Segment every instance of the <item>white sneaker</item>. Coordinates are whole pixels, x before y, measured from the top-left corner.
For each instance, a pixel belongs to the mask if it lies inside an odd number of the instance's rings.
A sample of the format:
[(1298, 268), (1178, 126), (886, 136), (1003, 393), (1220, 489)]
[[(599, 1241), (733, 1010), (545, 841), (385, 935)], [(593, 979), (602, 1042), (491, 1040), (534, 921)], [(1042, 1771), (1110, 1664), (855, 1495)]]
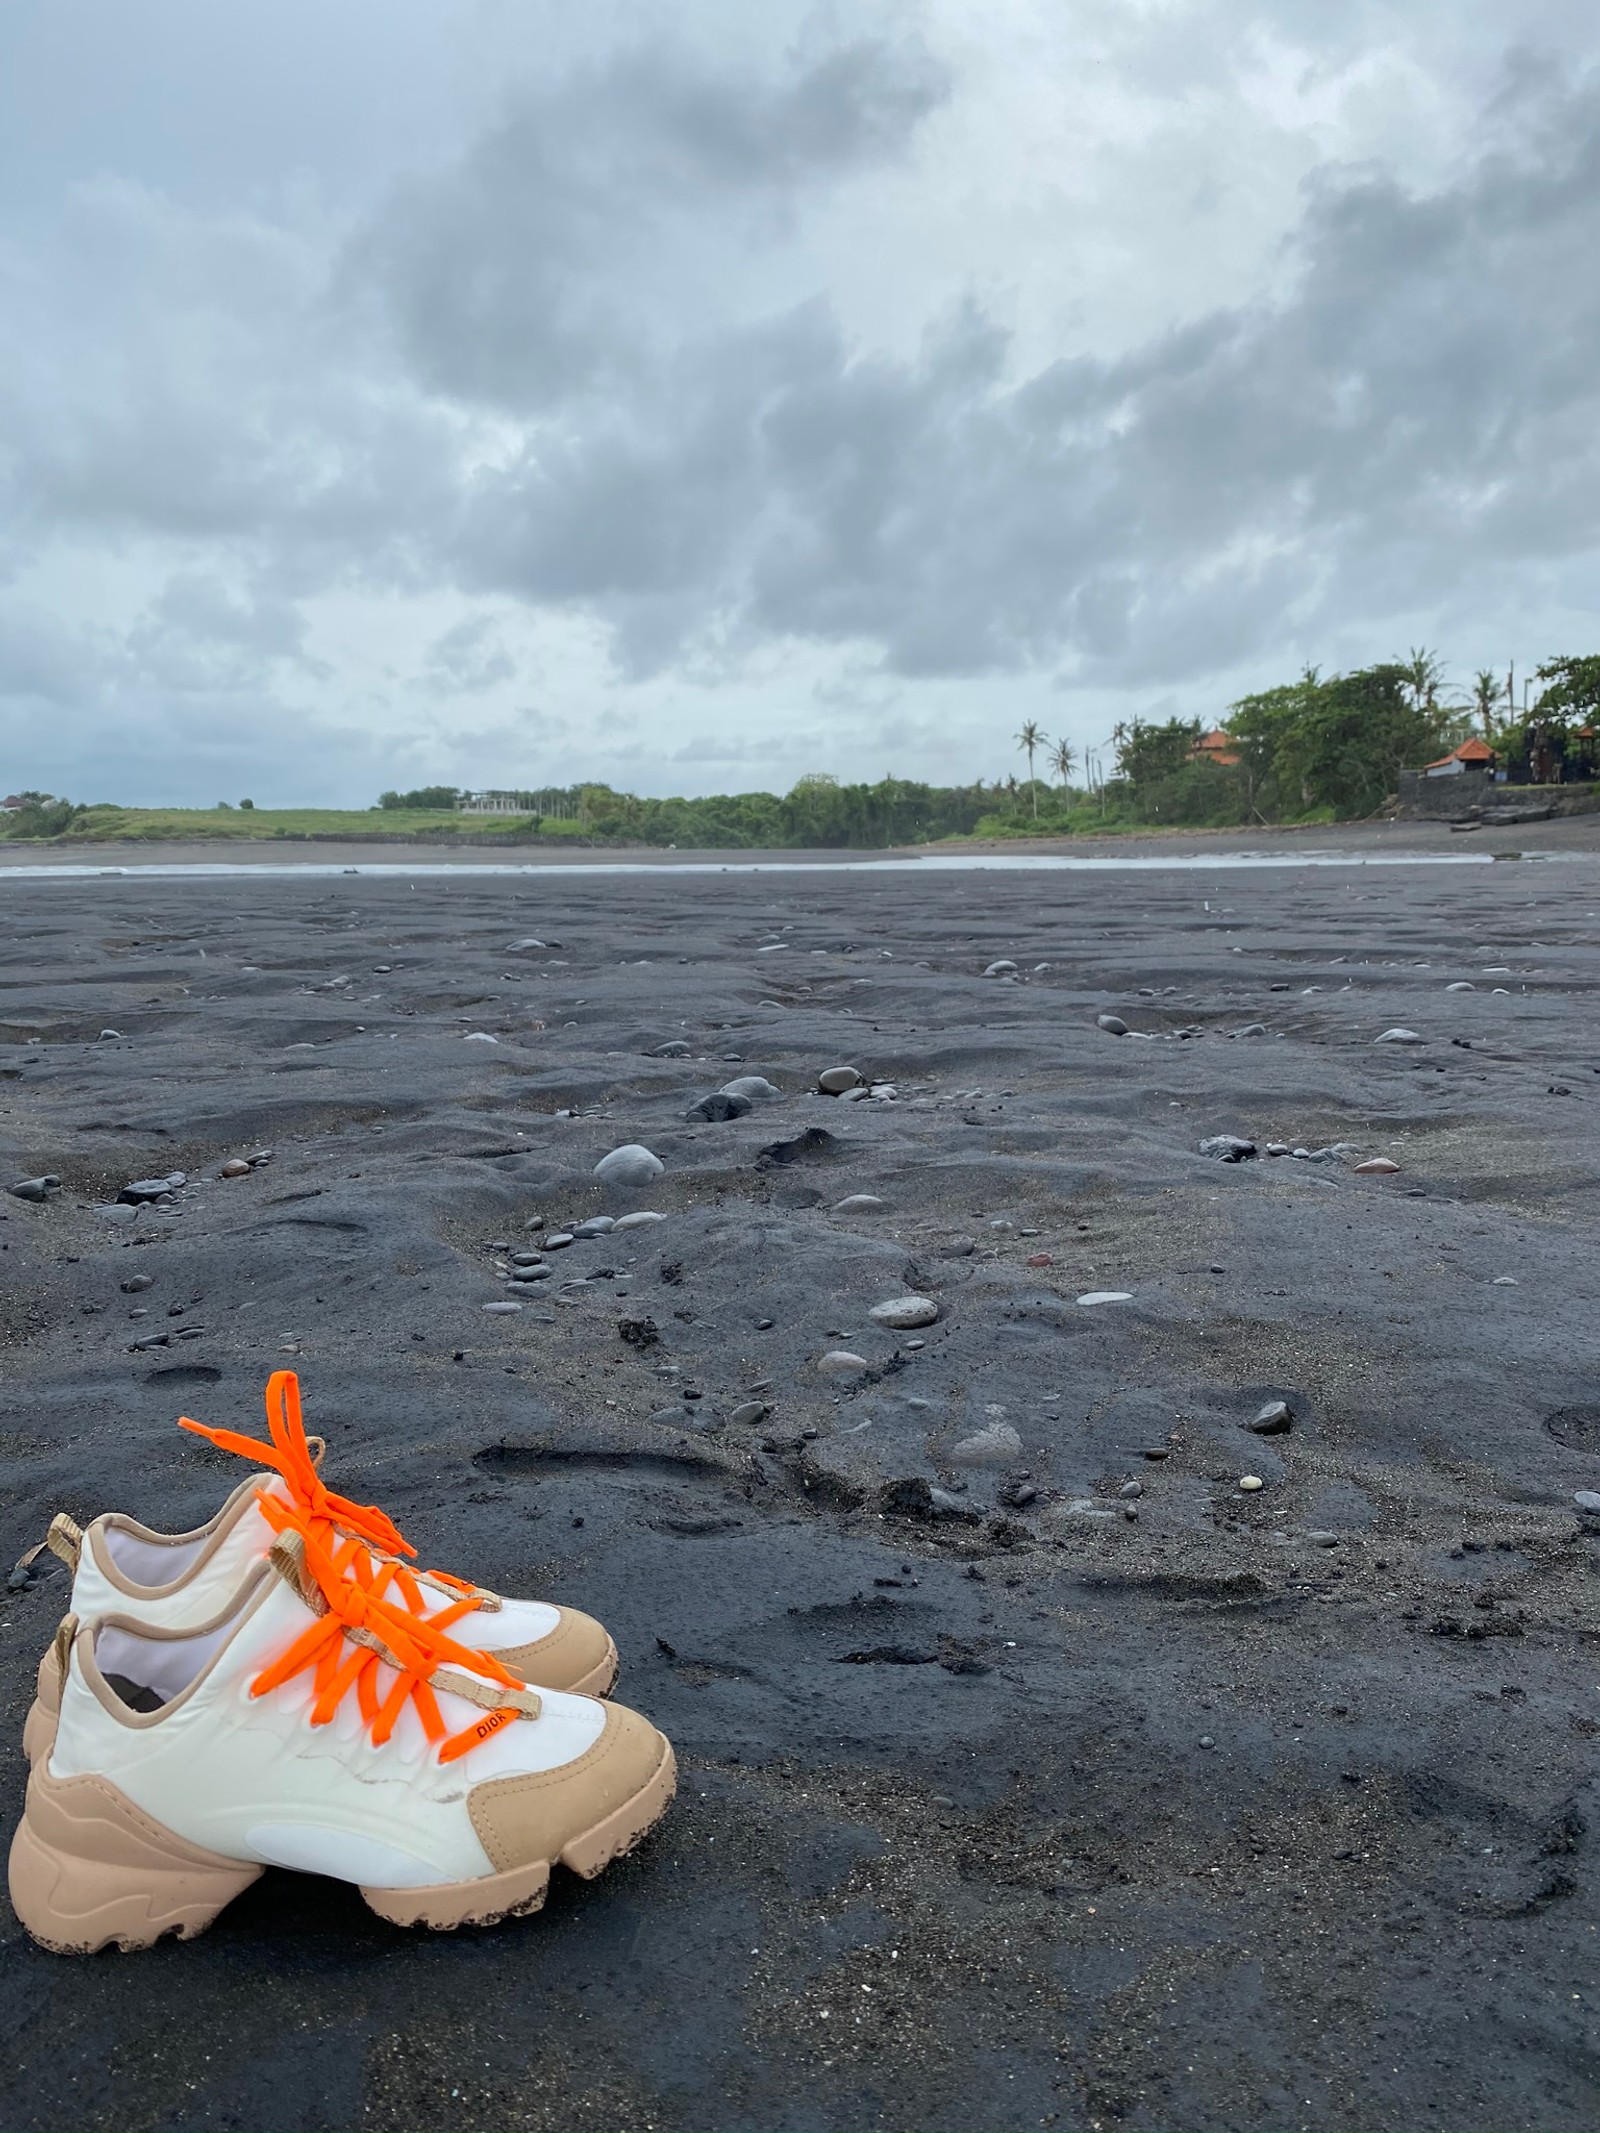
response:
[(159, 1628), (126, 1616), (62, 1625), (57, 1639), (63, 1688), (55, 1739), (33, 1770), (10, 1858), (11, 1903), (31, 1936), (57, 1953), (146, 1947), (167, 1933), (192, 1938), (270, 1864), (356, 1882), (369, 1906), (396, 1923), (448, 1928), (538, 1909), (556, 1860), (589, 1878), (636, 1843), (664, 1815), (676, 1785), (672, 1748), (644, 1718), (613, 1703), (526, 1688), (491, 1660), (373, 1592), (343, 1569), (298, 1513), (291, 1512), (269, 1555), (219, 1619), (192, 1629)]
[[(74, 1571), (69, 1610), (83, 1620), (116, 1613), (151, 1626), (183, 1631), (218, 1618), (267, 1554), (277, 1531), (272, 1505), (292, 1504), (393, 1602), (455, 1634), (462, 1643), (494, 1654), (510, 1672), (539, 1687), (602, 1697), (614, 1687), (620, 1665), (615, 1644), (603, 1625), (584, 1612), (547, 1602), (509, 1599), (435, 1571), (414, 1571), (398, 1559), (416, 1552), (382, 1511), (336, 1495), (323, 1485), (318, 1467), (322, 1441), (304, 1435), (297, 1378), (289, 1371), (270, 1378), (266, 1395), (270, 1444), (183, 1418), (180, 1425), (233, 1452), (276, 1469), (246, 1477), (207, 1524), (179, 1535), (160, 1533), (119, 1512), (102, 1514), (81, 1530), (63, 1513), (53, 1521), (45, 1544)], [(60, 1696), (60, 1672), (52, 1649), (40, 1663), (37, 1697), (24, 1728), (24, 1747), (32, 1760), (47, 1746)]]

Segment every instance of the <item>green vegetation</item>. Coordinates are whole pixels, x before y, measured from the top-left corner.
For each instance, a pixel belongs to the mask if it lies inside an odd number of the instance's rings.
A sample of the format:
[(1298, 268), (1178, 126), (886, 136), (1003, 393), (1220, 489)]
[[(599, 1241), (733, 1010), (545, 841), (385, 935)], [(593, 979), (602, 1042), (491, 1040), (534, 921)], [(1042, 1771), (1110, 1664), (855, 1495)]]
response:
[[(70, 842), (296, 839), (386, 842), (407, 838), (517, 845), (553, 841), (692, 849), (880, 848), (950, 839), (1125, 833), (1157, 827), (1231, 827), (1253, 822), (1304, 824), (1370, 817), (1395, 792), (1401, 771), (1420, 767), (1480, 730), (1518, 783), (1600, 776), (1600, 655), (1552, 658), (1536, 670), (1542, 693), (1524, 720), (1511, 716), (1510, 683), (1480, 670), (1467, 698), (1451, 698), (1438, 656), (1415, 649), (1407, 659), (1325, 677), (1310, 668), (1293, 682), (1240, 699), (1209, 735), (1199, 720), (1131, 721), (1114, 729), (1112, 774), (1090, 776), (1088, 790), (1071, 786), (1075, 750), (1028, 720), (1014, 739), (1028, 763), (1029, 777), (949, 788), (890, 777), (873, 784), (847, 784), (820, 772), (801, 778), (785, 796), (761, 792), (693, 798), (641, 798), (601, 785), (505, 795), (526, 813), (462, 813), (463, 792), (446, 785), (387, 793), (369, 810), (263, 809), (247, 799), (206, 810), (87, 806), (32, 791), (0, 819), (0, 838)], [(1040, 754), (1057, 783), (1033, 774)]]

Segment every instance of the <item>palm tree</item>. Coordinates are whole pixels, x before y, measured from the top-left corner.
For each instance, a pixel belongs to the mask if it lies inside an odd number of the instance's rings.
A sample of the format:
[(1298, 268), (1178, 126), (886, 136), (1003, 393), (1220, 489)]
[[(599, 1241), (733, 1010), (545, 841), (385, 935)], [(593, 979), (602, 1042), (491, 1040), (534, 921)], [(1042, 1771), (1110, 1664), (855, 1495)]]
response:
[(1437, 708), (1439, 690), (1444, 679), (1445, 667), (1438, 655), (1423, 648), (1412, 648), (1408, 659), (1404, 664), (1405, 686), (1410, 691), (1415, 709), (1432, 711)]
[(1037, 787), (1034, 777), (1034, 759), (1036, 750), (1048, 745), (1048, 740), (1034, 720), (1027, 720), (1016, 738), (1018, 747), (1026, 753), (1029, 765), (1029, 779), (1033, 797), (1033, 814), (1037, 819), (1038, 809), (1038, 798)]
[(1503, 692), (1503, 685), (1493, 670), (1478, 670), (1474, 676), (1473, 709), (1481, 720), (1486, 740), (1491, 737), (1493, 721)]
[(1074, 752), (1067, 741), (1061, 740), (1056, 743), (1049, 760), (1059, 779), (1064, 790), (1069, 787), (1070, 774), (1074, 764)]

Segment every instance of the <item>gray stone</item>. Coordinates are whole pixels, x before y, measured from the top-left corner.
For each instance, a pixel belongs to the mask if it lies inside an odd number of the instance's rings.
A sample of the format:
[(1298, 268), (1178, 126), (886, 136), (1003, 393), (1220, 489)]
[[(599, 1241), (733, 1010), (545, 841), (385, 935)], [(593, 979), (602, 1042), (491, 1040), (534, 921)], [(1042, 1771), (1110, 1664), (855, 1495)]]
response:
[(1475, 992), (1476, 988), (1472, 981), (1454, 981), (1446, 987), (1447, 992), (1456, 993), (1471, 991)]
[(1396, 1026), (1385, 1031), (1375, 1038), (1374, 1043), (1383, 1044), (1422, 1045), (1427, 1041), (1418, 1034), (1404, 1027)]
[(594, 1168), (594, 1174), (610, 1186), (637, 1187), (649, 1184), (664, 1171), (665, 1165), (649, 1149), (639, 1144), (626, 1144), (603, 1156)]
[(1280, 1399), (1266, 1403), (1246, 1426), (1252, 1432), (1261, 1436), (1270, 1436), (1287, 1433), (1292, 1429), (1294, 1418), (1292, 1410), (1286, 1402)]
[(840, 1350), (830, 1350), (820, 1357), (816, 1366), (819, 1372), (825, 1375), (842, 1377), (851, 1376), (870, 1370), (872, 1366), (866, 1359), (850, 1351)]
[(523, 1249), (511, 1253), (511, 1263), (515, 1266), (530, 1266), (542, 1264), (542, 1256), (538, 1251), (530, 1249)]
[(878, 1196), (871, 1194), (852, 1194), (834, 1204), (833, 1212), (844, 1214), (870, 1212), (883, 1208), (886, 1203)]
[(1268, 1033), (1265, 1025), (1258, 1022), (1244, 1026), (1235, 1033), (1236, 1037), (1243, 1038), (1265, 1037)]
[(544, 1242), (545, 1250), (558, 1250), (567, 1248), (575, 1241), (573, 1235), (566, 1232), (559, 1231), (546, 1235)]
[(681, 1038), (664, 1042), (650, 1049), (647, 1056), (662, 1058), (679, 1058), (691, 1056), (692, 1046)]
[(856, 1067), (840, 1065), (822, 1070), (818, 1076), (818, 1087), (824, 1093), (836, 1095), (860, 1085), (862, 1078)]
[(983, 975), (987, 978), (995, 979), (1015, 975), (1019, 966), (1011, 959), (998, 959), (985, 968)]
[(939, 1248), (939, 1257), (955, 1259), (973, 1256), (977, 1248), (976, 1240), (970, 1236), (955, 1237)]
[(1309, 1529), (1304, 1537), (1312, 1544), (1326, 1548), (1332, 1548), (1339, 1545), (1339, 1536), (1336, 1532), (1324, 1529)]
[(1016, 1429), (1009, 1423), (997, 1419), (991, 1421), (982, 1429), (956, 1443), (948, 1454), (953, 1464), (973, 1467), (1003, 1467), (1014, 1463), (1023, 1453), (1022, 1439)]
[(745, 1100), (751, 1103), (780, 1100), (782, 1092), (761, 1075), (746, 1075), (735, 1078), (724, 1084), (718, 1093)]
[(933, 1323), (939, 1318), (939, 1305), (930, 1298), (914, 1295), (906, 1295), (883, 1302), (872, 1307), (869, 1315), (875, 1323), (896, 1330), (908, 1330)]
[(729, 1417), (731, 1423), (738, 1426), (752, 1426), (764, 1420), (770, 1411), (769, 1404), (761, 1400), (749, 1400), (740, 1404), (733, 1409)]
[(617, 1226), (614, 1218), (602, 1215), (589, 1218), (574, 1227), (571, 1233), (575, 1238), (584, 1239), (607, 1235)]
[(1107, 1033), (1117, 1037), (1129, 1035), (1128, 1025), (1119, 1017), (1114, 1014), (1107, 1012), (1098, 1015), (1096, 1019), (1097, 1027)]
[(615, 1229), (621, 1231), (653, 1224), (667, 1219), (664, 1215), (653, 1211), (636, 1211), (619, 1218), (616, 1222)]
[(748, 1115), (754, 1107), (750, 1098), (731, 1094), (720, 1090), (705, 1097), (691, 1107), (686, 1115), (691, 1119), (709, 1122), (726, 1122)]
[(60, 1190), (61, 1179), (52, 1173), (38, 1177), (19, 1181), (7, 1188), (11, 1195), (27, 1202), (43, 1203)]
[(521, 1311), (522, 1307), (521, 1302), (509, 1301), (497, 1301), (484, 1304), (481, 1308), (487, 1315), (511, 1315)]
[(107, 1027), (100, 1031), (98, 1041), (121, 1040), (123, 1033), (116, 1029)]
[(1590, 1514), (1600, 1514), (1600, 1492), (1592, 1490), (1578, 1490), (1574, 1496), (1574, 1503), (1580, 1510)]
[(1255, 1158), (1257, 1154), (1256, 1144), (1252, 1140), (1229, 1134), (1219, 1134), (1207, 1138), (1199, 1144), (1199, 1153), (1223, 1162), (1234, 1163)]
[(154, 1277), (145, 1272), (128, 1277), (119, 1286), (124, 1293), (137, 1294), (145, 1292), (153, 1286)]
[(1136, 1499), (1143, 1496), (1145, 1486), (1137, 1480), (1131, 1480), (1121, 1486), (1118, 1494), (1124, 1499)]

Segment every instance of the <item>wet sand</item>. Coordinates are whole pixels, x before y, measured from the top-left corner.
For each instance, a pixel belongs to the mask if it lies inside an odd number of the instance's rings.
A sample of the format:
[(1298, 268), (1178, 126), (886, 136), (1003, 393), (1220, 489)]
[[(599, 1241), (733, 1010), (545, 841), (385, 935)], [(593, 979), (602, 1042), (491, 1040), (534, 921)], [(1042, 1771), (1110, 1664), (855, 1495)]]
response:
[[(198, 1942), (73, 1962), (39, 1953), (3, 1915), (6, 2128), (1312, 2128), (1581, 2129), (1594, 2124), (1599, 1545), (1572, 1500), (1600, 1483), (1596, 1251), (1600, 859), (1587, 825), (1318, 834), (1324, 849), (1549, 851), (1564, 864), (1133, 872), (830, 872), (0, 881), (0, 1154), (7, 1180), (56, 1171), (65, 1189), (45, 1207), (0, 1196), (5, 1561), (63, 1508), (191, 1525), (234, 1483), (233, 1463), (172, 1427), (178, 1412), (255, 1431), (265, 1373), (292, 1361), (338, 1488), (388, 1507), (430, 1563), (603, 1614), (624, 1656), (621, 1689), (679, 1744), (685, 1784), (662, 1831), (592, 1886), (559, 1874), (543, 1915), (489, 1932), (423, 1940), (387, 1927), (342, 1887), (269, 1872)], [(66, 1584), (51, 1564), (5, 1602), (3, 1800), (21, 1808), (20, 1723)], [(517, 1314), (487, 1315), (525, 1226), (644, 1206), (667, 1220), (568, 1248)], [(133, 1177), (188, 1172), (174, 1211), (121, 1224), (94, 1210)], [(607, 1193), (593, 1163), (638, 1140), (667, 1165), (647, 1194)], [(739, 1074), (765, 1074), (782, 1095), (725, 1124), (685, 1114)], [(1216, 1162), (1198, 1144), (1221, 1132), (1346, 1157)], [(897, 1094), (848, 1103), (811, 1093), (818, 1070), (844, 1061)], [(935, 1325), (894, 1334), (868, 1314), (908, 1290), (938, 1301)], [(1262, 1439), (1244, 1425), (1279, 1398), (1294, 1427)], [(225, 1182), (220, 1162), (268, 1146), (271, 1162)], [(843, 1380), (816, 1368), (836, 1348), (870, 1366)]]

